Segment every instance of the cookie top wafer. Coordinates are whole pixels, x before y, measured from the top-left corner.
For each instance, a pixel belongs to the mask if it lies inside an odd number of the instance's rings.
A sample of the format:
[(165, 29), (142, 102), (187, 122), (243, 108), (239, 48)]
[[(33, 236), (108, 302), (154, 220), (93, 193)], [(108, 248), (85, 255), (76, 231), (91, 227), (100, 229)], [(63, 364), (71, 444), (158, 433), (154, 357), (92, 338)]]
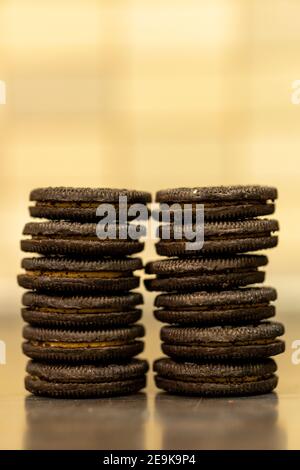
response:
[(111, 364), (104, 366), (103, 365), (99, 366), (91, 364), (87, 365), (64, 365), (46, 364), (33, 361), (29, 361), (26, 367), (26, 372), (30, 375), (49, 382), (74, 383), (92, 383), (107, 382), (131, 379), (138, 377), (146, 373), (149, 368), (147, 361), (136, 359), (131, 359), (127, 364)]
[(119, 258), (114, 259), (110, 258), (103, 258), (100, 260), (82, 260), (58, 257), (33, 257), (31, 258), (24, 258), (21, 263), (21, 267), (29, 271), (46, 271), (57, 272), (55, 271), (74, 272), (129, 272), (137, 270), (141, 270), (143, 266), (141, 258)]
[(176, 344), (205, 344), (230, 343), (253, 342), (263, 340), (273, 339), (284, 334), (284, 329), (283, 325), (277, 322), (262, 322), (256, 325), (238, 326), (217, 326), (206, 328), (184, 328), (176, 326), (166, 326), (161, 329), (161, 339), (169, 343)]
[(260, 304), (276, 300), (277, 296), (277, 293), (275, 289), (270, 287), (252, 287), (250, 288), (244, 288), (233, 290), (207, 292), (203, 291), (193, 293), (181, 294), (162, 294), (156, 297), (155, 302), (155, 306), (159, 307), (172, 308), (204, 307), (241, 305), (241, 306), (249, 304)]
[(106, 188), (83, 188), (61, 187), (48, 187), (44, 188), (38, 188), (31, 191), (30, 196), (30, 201), (49, 202), (97, 202), (118, 203), (120, 196), (127, 197), (128, 202), (133, 203), (144, 203), (151, 202), (151, 194), (147, 192), (134, 190)]
[(156, 274), (162, 276), (182, 274), (205, 273), (228, 272), (237, 270), (257, 268), (261, 266), (265, 266), (268, 262), (268, 257), (261, 255), (240, 255), (235, 257), (213, 258), (201, 258), (179, 259), (180, 258), (165, 259), (147, 263), (145, 267), (145, 272), (148, 274)]
[(194, 258), (184, 259), (176, 258), (153, 261), (146, 264), (145, 271), (148, 274), (156, 274), (163, 276), (182, 274), (204, 273), (229, 272), (235, 270), (251, 268), (257, 268), (260, 266), (265, 266), (268, 262), (268, 257), (261, 255), (239, 255), (239, 256), (219, 258)]
[(204, 363), (178, 362), (168, 358), (162, 358), (155, 361), (153, 365), (153, 370), (162, 376), (174, 379), (192, 381), (206, 381), (208, 379), (231, 379), (263, 377), (273, 374), (277, 371), (277, 366), (275, 361), (271, 358), (261, 359), (261, 360), (243, 363), (221, 363), (217, 364), (213, 363)]
[(117, 311), (131, 309), (143, 303), (143, 296), (139, 293), (125, 293), (120, 295), (87, 296), (50, 296), (27, 291), (23, 296), (22, 301), (25, 306), (33, 308), (38, 307), (42, 308), (71, 309), (81, 310), (82, 309), (91, 309), (104, 308), (113, 309)]
[(34, 327), (26, 325), (23, 330), (23, 337), (29, 341), (45, 343), (49, 343), (54, 347), (70, 343), (72, 347), (77, 348), (77, 344), (95, 344), (96, 348), (98, 343), (129, 342), (139, 337), (144, 337), (144, 327), (139, 324), (121, 328), (98, 330), (81, 330), (50, 329)]
[[(23, 231), (23, 235), (40, 236), (48, 236), (66, 238), (72, 237), (72, 238), (77, 236), (84, 239), (90, 237), (94, 237), (100, 240), (100, 237), (97, 236), (97, 223), (81, 223), (61, 221), (50, 222), (31, 222), (26, 224)], [(116, 224), (116, 239), (122, 239), (121, 236), (125, 239), (130, 239), (130, 236), (128, 235), (129, 229), (129, 225), (120, 225)], [(124, 230), (124, 234), (120, 235), (120, 230)]]
[(204, 203), (210, 201), (259, 201), (275, 200), (278, 196), (277, 189), (273, 187), (254, 185), (253, 186), (249, 185), (242, 186), (241, 184), (236, 186), (220, 186), (212, 187), (176, 188), (161, 190), (156, 193), (156, 202), (195, 202)]

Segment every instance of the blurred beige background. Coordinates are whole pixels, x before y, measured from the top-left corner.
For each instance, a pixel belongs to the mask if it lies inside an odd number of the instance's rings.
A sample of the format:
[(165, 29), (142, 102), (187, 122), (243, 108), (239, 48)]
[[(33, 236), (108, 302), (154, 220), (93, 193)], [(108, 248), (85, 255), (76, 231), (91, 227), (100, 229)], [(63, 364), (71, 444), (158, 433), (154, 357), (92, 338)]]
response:
[[(27, 208), (29, 191), (35, 187), (53, 185), (106, 186), (134, 188), (153, 191), (167, 187), (259, 183), (278, 186), (280, 196), (277, 213), (281, 226), (280, 247), (270, 253), (267, 283), (280, 287), (280, 298), (292, 305), (298, 300), (299, 268), (299, 231), (300, 169), (300, 106), (291, 104), (292, 82), (300, 77), (299, 57), (300, 45), (300, 2), (295, 0), (44, 0), (0, 0), (0, 79), (7, 82), (7, 104), (0, 107), (0, 206), (1, 220), (0, 273), (1, 314), (14, 293), (17, 302), (21, 294), (14, 281), (20, 262), (19, 240), (23, 226), (28, 218)], [(146, 258), (154, 257), (153, 248), (148, 244)]]

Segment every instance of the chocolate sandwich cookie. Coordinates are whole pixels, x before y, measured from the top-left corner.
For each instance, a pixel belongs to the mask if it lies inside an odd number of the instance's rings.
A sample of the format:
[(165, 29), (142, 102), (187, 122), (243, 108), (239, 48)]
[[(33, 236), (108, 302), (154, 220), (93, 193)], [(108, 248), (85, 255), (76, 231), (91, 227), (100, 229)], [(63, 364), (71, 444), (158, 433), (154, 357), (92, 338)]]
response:
[(24, 354), (33, 359), (42, 361), (69, 362), (100, 362), (105, 363), (123, 360), (133, 357), (143, 351), (143, 342), (136, 339), (144, 336), (144, 327), (138, 324), (125, 327), (106, 330), (75, 330), (49, 329), (30, 326), (25, 326), (23, 330), (23, 337), (27, 341), (23, 343), (23, 350)]
[(145, 360), (132, 359), (127, 363), (122, 364), (98, 365), (70, 365), (62, 364), (58, 365), (41, 363), (33, 361), (29, 361), (26, 368), (27, 374), (25, 381), (25, 386), (28, 391), (36, 395), (61, 398), (88, 398), (105, 397), (130, 394), (135, 393), (145, 387), (146, 383), (146, 373), (148, 370), (148, 364)]
[(204, 291), (182, 294), (162, 294), (157, 296), (155, 300), (155, 306), (160, 308), (154, 311), (156, 319), (165, 323), (184, 325), (229, 325), (250, 323), (257, 322), (263, 319), (269, 318), (275, 316), (275, 307), (270, 302), (276, 300), (277, 294), (275, 289), (267, 287), (255, 287), (221, 291)]
[(217, 288), (224, 289), (230, 287), (244, 286), (250, 284), (264, 282), (265, 273), (262, 271), (258, 271), (258, 267), (266, 265), (268, 262), (267, 256), (249, 255), (239, 256), (234, 257), (218, 258), (212, 258), (166, 259), (148, 263), (145, 268), (146, 273), (151, 274), (156, 274), (156, 278), (144, 280), (146, 288), (151, 291), (189, 291), (202, 290), (206, 288)]
[(142, 251), (144, 247), (144, 243), (130, 239), (129, 234), (127, 239), (123, 239), (119, 238), (119, 228), (117, 225), (116, 238), (114, 239), (109, 238), (105, 239), (98, 238), (96, 230), (97, 224), (86, 224), (66, 222), (60, 221), (60, 222), (26, 223), (23, 233), (25, 235), (30, 235), (32, 239), (26, 239), (21, 241), (21, 249), (26, 252), (34, 252), (46, 255), (59, 255), (87, 257), (92, 256), (96, 257), (101, 256), (124, 256), (133, 254)]
[[(114, 206), (116, 218), (119, 219), (119, 210), (123, 207), (119, 203), (119, 197), (126, 197), (128, 205), (138, 203), (145, 204), (151, 202), (151, 194), (147, 192), (123, 189), (95, 188), (48, 187), (50, 188), (41, 188), (33, 190), (30, 195), (30, 200), (35, 201), (35, 205), (29, 208), (31, 217), (37, 217), (55, 220), (66, 220), (86, 222), (91, 222), (97, 220), (96, 211), (100, 204), (110, 204)], [(128, 221), (136, 217), (128, 215)]]
[(74, 293), (95, 293), (105, 292), (110, 293), (126, 291), (133, 289), (139, 286), (139, 277), (133, 276), (133, 271), (142, 269), (143, 265), (140, 258), (132, 258), (114, 259), (106, 258), (95, 261), (77, 260), (59, 257), (38, 257), (34, 258), (26, 258), (22, 260), (22, 266), (27, 272), (18, 276), (18, 281), (19, 285), (25, 288), (42, 292), (67, 295)]
[(277, 355), (284, 351), (285, 345), (283, 341), (276, 338), (284, 334), (284, 328), (282, 324), (275, 322), (262, 322), (257, 324), (241, 326), (216, 326), (199, 328), (195, 327), (165, 326), (161, 329), (162, 349), (165, 354), (176, 359), (185, 360), (234, 360), (260, 358)]
[[(163, 204), (179, 204), (178, 210), (184, 204), (190, 204), (193, 206), (186, 210), (194, 216), (196, 213), (196, 204), (204, 204), (205, 220), (240, 219), (254, 217), (272, 214), (275, 209), (274, 200), (277, 199), (277, 189), (272, 187), (255, 185), (256, 186), (232, 186), (181, 188), (177, 188), (158, 191), (156, 195), (156, 201)], [(176, 207), (174, 207), (175, 211), (171, 213), (172, 219), (176, 211)], [(161, 214), (165, 211), (162, 204)]]
[[(260, 219), (250, 219), (250, 220), (231, 222), (227, 222), (205, 223), (204, 230), (204, 243), (201, 248), (194, 245), (195, 249), (187, 249), (187, 242), (189, 241), (185, 236), (183, 227), (178, 225), (170, 225), (170, 237), (167, 239), (161, 239), (156, 245), (156, 250), (159, 255), (168, 256), (194, 256), (198, 254), (207, 255), (225, 255), (233, 253), (241, 253), (275, 247), (278, 242), (278, 237), (271, 234), (279, 230), (279, 225), (276, 220)], [(196, 232), (196, 227), (185, 227), (186, 233), (192, 234)], [(162, 227), (159, 228), (160, 236), (162, 238)]]
[(222, 363), (218, 364), (210, 363), (203, 363), (177, 362), (167, 358), (156, 360), (153, 369), (157, 374), (155, 378), (156, 385), (160, 388), (171, 393), (209, 397), (247, 395), (269, 393), (277, 386), (278, 379), (275, 373), (277, 369), (276, 363), (271, 359), (263, 359), (250, 362), (231, 364)]
[(58, 327), (67, 329), (70, 328), (113, 328), (134, 323), (140, 319), (142, 314), (141, 308), (135, 308), (144, 302), (141, 293), (128, 293), (110, 296), (105, 295), (99, 296), (50, 296), (27, 291), (23, 296), (23, 304), (27, 307), (22, 309), (22, 316), (25, 321), (31, 325), (54, 328)]

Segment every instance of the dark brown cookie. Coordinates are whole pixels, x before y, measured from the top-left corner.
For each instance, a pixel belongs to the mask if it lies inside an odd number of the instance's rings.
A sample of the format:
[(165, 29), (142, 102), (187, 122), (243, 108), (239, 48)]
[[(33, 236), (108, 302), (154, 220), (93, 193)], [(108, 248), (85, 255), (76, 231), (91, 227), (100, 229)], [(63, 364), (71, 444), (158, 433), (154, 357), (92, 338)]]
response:
[(141, 318), (142, 310), (135, 307), (143, 303), (143, 298), (141, 294), (137, 293), (131, 293), (119, 295), (86, 297), (82, 296), (61, 297), (57, 296), (49, 296), (32, 292), (28, 292), (23, 295), (23, 303), (27, 308), (22, 309), (22, 316), (25, 321), (33, 325), (54, 328), (59, 327), (67, 329), (75, 327), (80, 328), (94, 328), (103, 327), (112, 328), (117, 326), (121, 326), (136, 322)]
[(36, 205), (29, 208), (30, 216), (58, 220), (66, 220), (86, 222), (91, 222), (99, 219), (96, 212), (100, 204), (109, 204), (114, 207), (115, 215), (115, 220), (119, 220), (120, 209), (125, 209), (129, 221), (136, 217), (128, 214), (127, 209), (121, 201), (120, 203), (120, 197), (126, 197), (128, 206), (136, 203), (145, 204), (151, 201), (151, 194), (146, 192), (122, 189), (96, 188), (75, 188), (59, 187), (53, 188), (49, 188), (42, 188), (33, 190), (30, 195), (30, 201), (36, 201)]
[[(195, 218), (196, 208), (196, 203), (204, 205), (205, 220), (230, 220), (246, 218), (272, 214), (275, 208), (273, 201), (277, 198), (277, 192), (276, 188), (255, 185), (257, 186), (233, 186), (182, 188), (177, 188), (158, 191), (156, 195), (156, 201), (162, 203), (161, 208), (161, 213), (166, 212), (166, 207), (164, 210), (164, 204), (174, 204), (174, 212), (171, 213), (171, 220), (173, 220), (173, 214), (181, 210), (179, 206), (176, 210), (176, 205), (193, 204), (191, 208), (186, 208), (188, 213), (192, 213)], [(158, 218), (157, 214), (153, 214), (155, 218)]]
[(243, 286), (254, 283), (264, 282), (264, 272), (256, 270), (260, 266), (266, 265), (268, 261), (266, 256), (245, 255), (228, 258), (201, 258), (171, 259), (161, 260), (148, 263), (145, 268), (146, 273), (152, 274), (156, 274), (157, 278), (145, 280), (145, 285), (148, 290), (165, 291), (195, 291), (207, 288), (218, 288), (223, 289), (232, 287)]
[(86, 224), (66, 222), (58, 222), (30, 223), (25, 225), (23, 235), (31, 235), (32, 239), (26, 239), (21, 241), (21, 249), (26, 252), (34, 252), (46, 255), (62, 255), (88, 257), (111, 256), (125, 256), (140, 252), (144, 249), (144, 244), (136, 240), (132, 240), (128, 232), (128, 226), (124, 226), (124, 235), (127, 239), (120, 239), (120, 227), (117, 226), (115, 239), (108, 238), (104, 239), (98, 238), (96, 230), (97, 224), (86, 223)]
[(204, 203), (210, 201), (220, 202), (221, 201), (262, 201), (275, 200), (278, 196), (276, 188), (267, 186), (253, 185), (239, 185), (235, 186), (225, 186), (205, 187), (183, 188), (178, 188), (161, 190), (156, 193), (156, 202), (195, 202)]
[(156, 374), (155, 381), (158, 387), (163, 389), (171, 393), (209, 397), (214, 396), (233, 396), (269, 393), (276, 387), (278, 380), (275, 374), (277, 367), (275, 362), (271, 359), (263, 359), (256, 361), (236, 363), (237, 364), (223, 363), (203, 363), (177, 362), (168, 358), (156, 360), (153, 367)]
[(60, 365), (40, 363), (33, 361), (29, 361), (26, 368), (28, 375), (25, 380), (25, 386), (28, 391), (37, 395), (61, 398), (83, 398), (104, 397), (134, 393), (145, 387), (146, 383), (146, 374), (148, 370), (148, 364), (145, 360), (131, 359), (128, 363), (104, 365), (80, 365), (58, 364)]
[(89, 363), (112, 363), (116, 361), (125, 361), (143, 351), (143, 343), (135, 339), (144, 336), (144, 328), (140, 325), (133, 325), (127, 327), (117, 328), (106, 330), (81, 330), (49, 329), (30, 326), (25, 326), (23, 332), (23, 337), (27, 341), (23, 343), (23, 350), (24, 354), (35, 360), (54, 362)]
[(139, 284), (139, 278), (132, 275), (133, 271), (142, 268), (142, 261), (138, 258), (110, 259), (108, 258), (97, 261), (79, 260), (57, 257), (39, 257), (37, 258), (25, 258), (22, 262), (22, 267), (26, 269), (26, 273), (18, 276), (19, 285), (25, 288), (42, 292), (46, 292), (66, 295), (74, 293), (79, 293), (83, 294), (107, 292), (107, 293), (122, 292), (136, 288)]
[(147, 290), (152, 291), (166, 292), (181, 291), (185, 292), (188, 291), (198, 291), (207, 288), (218, 288), (223, 289), (232, 287), (245, 286), (252, 284), (264, 282), (265, 277), (265, 273), (261, 271), (255, 272), (245, 272), (239, 273), (217, 274), (219, 275), (210, 274), (194, 276), (187, 276), (168, 278), (160, 278), (148, 279), (144, 281)]
[(266, 287), (254, 287), (232, 290), (220, 291), (198, 292), (183, 294), (163, 294), (156, 297), (154, 305), (160, 308), (155, 310), (154, 314), (157, 319), (165, 323), (185, 325), (226, 325), (241, 324), (257, 322), (263, 319), (269, 318), (275, 315), (275, 307), (269, 302), (276, 300), (277, 294), (275, 289)]
[[(159, 231), (162, 238), (156, 245), (156, 250), (159, 255), (168, 256), (181, 256), (212, 255), (227, 255), (233, 253), (241, 253), (275, 247), (278, 242), (278, 237), (271, 234), (279, 230), (279, 225), (276, 220), (258, 219), (250, 219), (250, 220), (231, 222), (205, 223), (204, 229), (204, 242), (203, 246), (198, 248), (197, 244), (194, 245), (194, 249), (188, 249), (186, 236), (181, 226), (177, 225), (170, 225), (170, 233), (163, 233), (161, 226)], [(185, 227), (186, 233), (195, 233), (195, 227)]]
[(162, 349), (165, 354), (176, 359), (185, 360), (211, 360), (216, 361), (229, 360), (249, 360), (255, 358), (262, 358), (279, 354), (284, 351), (284, 342), (276, 338), (284, 334), (284, 328), (282, 324), (274, 322), (262, 322), (258, 324), (242, 326), (215, 326), (203, 328), (189, 327), (169, 326), (161, 328)]

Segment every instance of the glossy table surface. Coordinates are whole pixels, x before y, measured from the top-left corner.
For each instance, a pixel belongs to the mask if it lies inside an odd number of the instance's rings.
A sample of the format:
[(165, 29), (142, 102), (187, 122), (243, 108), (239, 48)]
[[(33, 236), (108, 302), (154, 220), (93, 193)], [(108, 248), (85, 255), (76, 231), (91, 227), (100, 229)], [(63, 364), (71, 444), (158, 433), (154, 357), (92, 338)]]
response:
[[(279, 386), (274, 394), (245, 398), (223, 399), (206, 399), (172, 396), (156, 390), (150, 370), (147, 388), (139, 394), (120, 398), (94, 400), (59, 400), (33, 397), (27, 394), (23, 387), (24, 369), (26, 360), (20, 351), (22, 322), (16, 307), (6, 307), (5, 313), (0, 315), (0, 340), (5, 341), (7, 349), (7, 365), (0, 365), (0, 449), (193, 449), (227, 449), (246, 448), (269, 449), (300, 449), (300, 366), (293, 365), (291, 359), (292, 350), (291, 345), (294, 340), (300, 337), (300, 321), (295, 313), (282, 314), (276, 319), (284, 322), (287, 330), (285, 337), (286, 343), (286, 353), (278, 358)], [(161, 355), (160, 350), (159, 329), (161, 325), (152, 318), (152, 298), (148, 295), (144, 312), (144, 321), (147, 331), (147, 344), (143, 356), (148, 358), (150, 362)]]

